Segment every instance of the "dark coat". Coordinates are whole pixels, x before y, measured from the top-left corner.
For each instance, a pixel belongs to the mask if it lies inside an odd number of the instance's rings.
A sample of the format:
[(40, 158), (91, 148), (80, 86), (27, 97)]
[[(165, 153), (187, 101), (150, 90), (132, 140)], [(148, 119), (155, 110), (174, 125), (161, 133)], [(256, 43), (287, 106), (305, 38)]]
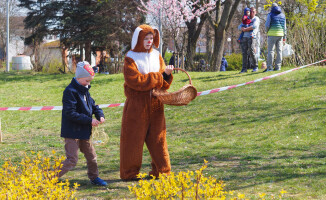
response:
[[(63, 93), (62, 103), (63, 103), (62, 115), (61, 136), (65, 138), (80, 139), (89, 139), (92, 132), (92, 115), (95, 114), (95, 116), (99, 121), (101, 117), (104, 117), (103, 111), (96, 105), (94, 100), (90, 96), (89, 90), (91, 86), (89, 84), (88, 88), (87, 88), (79, 84), (75, 78), (73, 78), (70, 84), (66, 88)], [(85, 98), (86, 96), (87, 104)]]
[(175, 63), (175, 55), (172, 55), (169, 61), (169, 65), (173, 65), (174, 67)]

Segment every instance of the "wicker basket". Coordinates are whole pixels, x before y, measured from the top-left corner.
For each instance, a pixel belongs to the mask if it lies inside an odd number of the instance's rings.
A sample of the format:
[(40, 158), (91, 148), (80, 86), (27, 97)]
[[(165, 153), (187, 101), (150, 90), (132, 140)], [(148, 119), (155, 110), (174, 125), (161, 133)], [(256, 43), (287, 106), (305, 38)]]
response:
[(197, 90), (196, 89), (192, 84), (191, 78), (189, 74), (184, 70), (179, 68), (174, 68), (174, 70), (178, 70), (182, 71), (186, 73), (189, 79), (189, 84), (186, 85), (182, 87), (182, 88), (175, 92), (170, 93), (165, 90), (157, 89), (153, 89), (153, 95), (155, 96), (164, 104), (179, 106), (186, 105), (191, 101), (196, 98), (197, 94)]

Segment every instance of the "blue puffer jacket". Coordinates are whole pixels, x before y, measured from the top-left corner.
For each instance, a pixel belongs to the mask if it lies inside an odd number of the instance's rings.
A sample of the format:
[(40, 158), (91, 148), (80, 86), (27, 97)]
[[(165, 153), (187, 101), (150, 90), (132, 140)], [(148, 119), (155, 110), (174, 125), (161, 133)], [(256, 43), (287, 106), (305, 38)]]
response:
[(61, 136), (65, 138), (80, 139), (89, 139), (92, 132), (92, 115), (95, 114), (95, 116), (99, 121), (101, 117), (104, 117), (103, 111), (96, 105), (94, 100), (90, 96), (89, 90), (91, 86), (89, 84), (88, 88), (87, 88), (79, 84), (75, 78), (73, 78), (70, 84), (66, 88), (63, 93), (63, 97), (62, 101), (63, 105), (62, 115)]
[(285, 15), (281, 12), (281, 8), (277, 6), (274, 6), (271, 11), (268, 15), (266, 21), (265, 26), (267, 33), (268, 36), (282, 36), (286, 37), (286, 20)]

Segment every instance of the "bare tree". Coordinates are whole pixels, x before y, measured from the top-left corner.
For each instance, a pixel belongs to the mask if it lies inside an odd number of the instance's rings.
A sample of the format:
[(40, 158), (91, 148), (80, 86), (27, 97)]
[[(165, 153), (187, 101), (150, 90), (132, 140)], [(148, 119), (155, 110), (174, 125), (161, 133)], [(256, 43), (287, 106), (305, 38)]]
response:
[(225, 42), (226, 32), (228, 29), (231, 22), (233, 16), (240, 2), (240, 0), (232, 0), (224, 1), (218, 0), (216, 2), (215, 15), (210, 15), (208, 18), (210, 23), (214, 30), (214, 48), (212, 57), (211, 62), (212, 69), (215, 71), (219, 71), (221, 61), (223, 56), (224, 46)]

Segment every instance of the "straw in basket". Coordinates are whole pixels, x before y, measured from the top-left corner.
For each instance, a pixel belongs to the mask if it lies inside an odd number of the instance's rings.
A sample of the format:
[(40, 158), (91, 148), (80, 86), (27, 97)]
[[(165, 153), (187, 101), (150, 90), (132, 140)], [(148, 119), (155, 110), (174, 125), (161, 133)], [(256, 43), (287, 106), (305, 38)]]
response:
[(94, 145), (104, 145), (109, 141), (109, 137), (102, 127), (102, 129), (100, 129), (97, 127), (93, 127), (92, 136), (91, 134), (92, 141)]
[(196, 89), (192, 84), (191, 78), (189, 74), (184, 70), (179, 68), (174, 68), (174, 70), (178, 70), (182, 71), (186, 73), (189, 79), (189, 84), (186, 85), (182, 87), (182, 88), (175, 92), (172, 92), (170, 93), (165, 90), (157, 89), (153, 89), (153, 95), (155, 96), (164, 104), (179, 106), (186, 105), (191, 101), (196, 98), (197, 94), (197, 90)]

